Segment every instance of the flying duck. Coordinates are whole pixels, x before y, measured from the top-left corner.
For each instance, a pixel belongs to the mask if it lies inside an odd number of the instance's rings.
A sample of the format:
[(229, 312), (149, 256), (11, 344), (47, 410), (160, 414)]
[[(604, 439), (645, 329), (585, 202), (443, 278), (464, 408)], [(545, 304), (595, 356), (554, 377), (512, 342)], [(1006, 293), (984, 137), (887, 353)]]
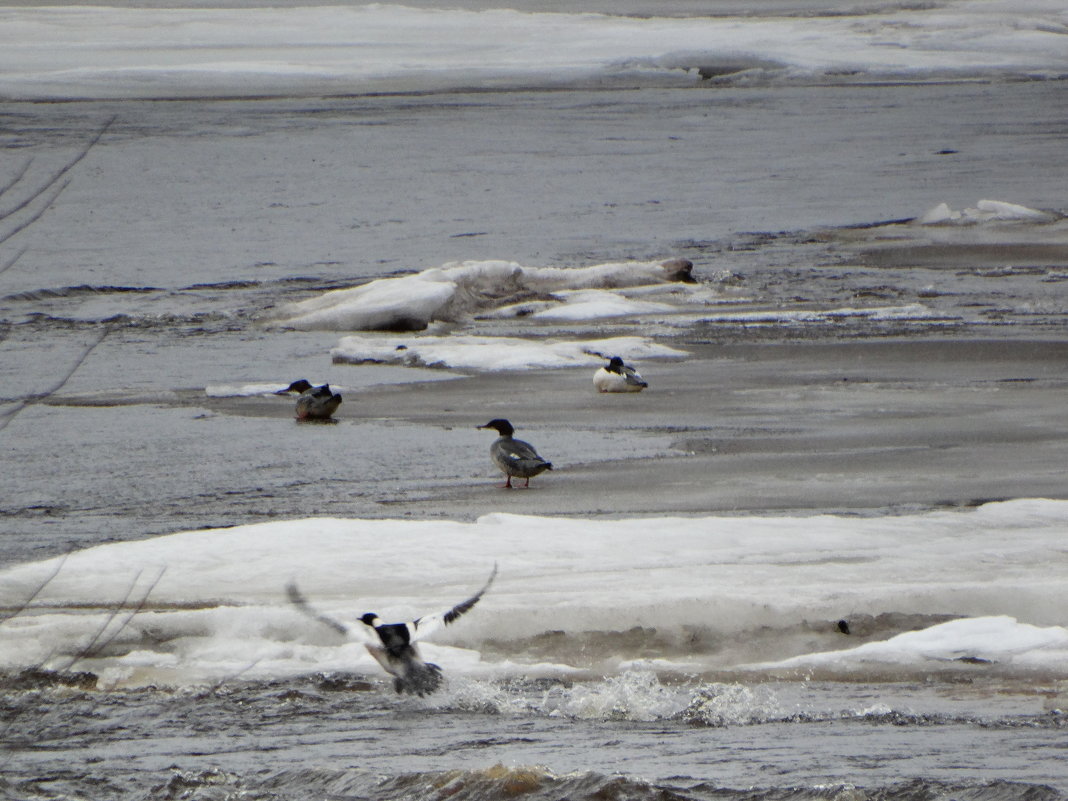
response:
[(529, 487), (529, 479), (546, 470), (552, 470), (552, 464), (539, 456), (530, 444), (513, 438), (514, 428), (507, 419), (494, 419), (477, 429), (495, 429), (501, 436), (491, 445), (490, 452), (492, 461), (506, 476), (505, 488), (512, 488), (511, 479), (515, 477), (525, 479), (525, 486)]
[(315, 388), (305, 379), (300, 379), (292, 383), (278, 394), (294, 392), (299, 393), (296, 405), (296, 416), (298, 420), (316, 420), (321, 421), (330, 420), (333, 414), (341, 404), (342, 400), (340, 393), (333, 393), (328, 383)]
[(593, 376), (594, 386), (601, 392), (639, 392), (648, 386), (634, 368), (626, 365), (620, 357), (615, 356), (610, 359), (609, 364), (598, 369)]
[[(358, 619), (365, 628), (356, 629), (357, 636), (371, 639), (364, 647), (393, 678), (394, 689), (399, 694), (410, 693), (422, 696), (435, 692), (442, 683), (441, 668), (436, 664), (424, 662), (417, 649), (416, 641), (453, 622), (476, 605), (495, 579), (498, 570), (496, 563), (487, 581), (476, 594), (447, 610), (405, 623), (383, 623), (375, 612), (366, 613)], [(355, 630), (317, 611), (310, 606), (295, 584), (290, 582), (286, 588), (289, 599), (300, 611), (341, 634), (351, 636)]]

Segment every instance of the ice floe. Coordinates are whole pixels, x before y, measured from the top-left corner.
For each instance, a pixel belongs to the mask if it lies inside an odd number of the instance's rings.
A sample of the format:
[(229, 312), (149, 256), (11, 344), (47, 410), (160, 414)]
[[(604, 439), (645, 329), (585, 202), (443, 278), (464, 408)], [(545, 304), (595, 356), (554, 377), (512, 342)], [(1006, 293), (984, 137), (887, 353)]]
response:
[(332, 291), (288, 306), (271, 322), (284, 327), (306, 330), (363, 331), (369, 330), (408, 331), (424, 330), (433, 321), (453, 321), (506, 308), (509, 316), (521, 316), (527, 313), (551, 318), (554, 311), (569, 320), (583, 315), (587, 319), (648, 311), (672, 311), (671, 303), (633, 300), (611, 291), (676, 282), (692, 290), (682, 291), (684, 298), (706, 303), (709, 291), (692, 283), (692, 263), (678, 258), (662, 262), (631, 262), (602, 264), (579, 268), (528, 267), (510, 261), (474, 261), (451, 263), (414, 274), (378, 279), (360, 286)]
[[(205, 394), (209, 397), (223, 398), (228, 397), (251, 397), (277, 395), (284, 392), (289, 384), (285, 383), (248, 383), (246, 384), (228, 384), (210, 385), (205, 388)], [(317, 386), (327, 382), (321, 381), (313, 381), (312, 384)]]
[[(17, 612), (3, 621), (0, 670), (36, 665), (93, 670), (110, 682), (185, 684), (237, 675), (265, 677), (334, 670), (374, 673), (379, 669), (360, 644), (313, 625), (286, 602), (285, 583), (294, 579), (321, 611), (347, 622), (370, 610), (402, 620), (443, 609), (479, 586), (495, 560), (500, 566), (499, 578), (479, 606), (427, 646), (425, 654), (450, 671), (475, 675), (542, 675), (573, 670), (587, 648), (537, 646), (555, 632), (581, 634), (587, 646), (606, 641), (601, 668), (661, 670), (735, 668), (798, 676), (809, 670), (873, 671), (931, 669), (1045, 671), (1068, 677), (1068, 591), (1064, 579), (1063, 533), (1068, 522), (1068, 501), (1018, 500), (961, 511), (936, 511), (889, 517), (821, 516), (728, 516), (585, 519), (488, 514), (473, 522), (310, 518), (187, 532), (89, 548), (60, 558), (0, 570), (0, 606)], [(844, 636), (833, 628), (838, 618), (875, 620), (887, 613), (921, 621), (922, 631), (897, 626)], [(669, 660), (648, 658), (651, 635), (660, 643), (698, 643), (677, 648)], [(96, 655), (87, 647), (98, 630), (109, 647)], [(754, 655), (753, 641), (762, 638), (765, 650)]]
[(916, 219), (919, 225), (971, 225), (989, 222), (1014, 222), (1047, 223), (1061, 219), (1061, 215), (1054, 212), (1040, 210), (1008, 202), (992, 200), (980, 200), (974, 208), (954, 210), (945, 201), (935, 206)]
[(817, 80), (822, 75), (838, 81), (889, 75), (905, 79), (1015, 75), (1061, 77), (1068, 66), (1063, 40), (1066, 26), (1063, 3), (1055, 0), (959, 0), (933, 5), (885, 2), (883, 8), (852, 14), (702, 16), (696, 11), (688, 18), (582, 13), (534, 13), (511, 8), (417, 8), (383, 3), (280, 7), (166, 7), (21, 4), (0, 9), (0, 94), (18, 99), (243, 96), (287, 94), (442, 91), (462, 87), (563, 86), (615, 80), (690, 86), (703, 80)]
[(331, 352), (334, 362), (354, 364), (380, 363), (419, 367), (430, 367), (494, 371), (598, 366), (609, 356), (618, 355), (626, 359), (685, 358), (687, 352), (638, 337), (617, 337), (595, 340), (576, 341), (476, 336), (401, 336), (377, 334), (345, 336)]
[(906, 632), (882, 641), (869, 642), (852, 649), (805, 654), (778, 662), (752, 666), (759, 669), (816, 668), (844, 671), (856, 671), (881, 665), (926, 667), (931, 663), (1011, 664), (1017, 667), (1048, 667), (1053, 664), (1068, 662), (1068, 628), (1061, 626), (1037, 626), (1020, 622), (1012, 617), (1003, 615), (953, 620), (916, 631)]

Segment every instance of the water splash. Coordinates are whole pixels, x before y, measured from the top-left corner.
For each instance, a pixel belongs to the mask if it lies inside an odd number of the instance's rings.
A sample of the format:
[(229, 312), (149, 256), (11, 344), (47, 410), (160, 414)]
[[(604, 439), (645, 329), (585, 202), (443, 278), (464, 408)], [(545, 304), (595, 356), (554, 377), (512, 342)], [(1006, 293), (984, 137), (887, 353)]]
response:
[(783, 718), (787, 715), (774, 693), (768, 687), (721, 683), (676, 686), (662, 683), (656, 672), (633, 670), (600, 681), (579, 683), (568, 687), (557, 687), (546, 692), (538, 711), (549, 716), (564, 716), (585, 720), (650, 722), (664, 720), (678, 720), (694, 725), (711, 727), (755, 724)]
[(766, 686), (750, 686), (739, 684), (715, 683), (699, 687), (693, 694), (687, 707), (678, 716), (692, 725), (720, 727), (761, 723), (784, 718), (786, 714), (776, 695)]

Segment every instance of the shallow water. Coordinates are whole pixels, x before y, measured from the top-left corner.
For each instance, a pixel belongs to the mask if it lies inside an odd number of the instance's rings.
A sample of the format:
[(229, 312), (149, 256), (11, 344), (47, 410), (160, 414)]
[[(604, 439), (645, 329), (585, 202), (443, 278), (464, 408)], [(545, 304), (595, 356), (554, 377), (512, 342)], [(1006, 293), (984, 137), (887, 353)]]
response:
[(8, 702), (8, 714), (16, 716), (6, 732), (21, 774), (39, 777), (29, 783), (5, 786), (8, 797), (171, 797), (168, 785), (182, 789), (182, 797), (320, 798), (501, 797), (660, 798), (764, 797), (782, 791), (801, 798), (867, 794), (853, 785), (880, 786), (883, 798), (927, 797), (1052, 798), (1065, 789), (1063, 713), (1043, 707), (1042, 685), (976, 688), (971, 682), (881, 685), (684, 683), (662, 685), (651, 675), (629, 674), (604, 682), (453, 683), (433, 701), (398, 701), (383, 692), (383, 683), (338, 675), (272, 684), (235, 683), (209, 692), (87, 695), (75, 691), (30, 692)]
[[(650, 319), (570, 324), (478, 323), (487, 334), (654, 333), (675, 346), (906, 335), (1058, 340), (1064, 324), (1065, 235), (1061, 224), (980, 226), (964, 229), (836, 228), (918, 215), (943, 199), (960, 209), (991, 193), (1044, 209), (1063, 202), (1058, 163), (1064, 125), (1056, 116), (1064, 82), (1012, 84), (524, 93), (251, 101), (6, 105), (8, 170), (27, 169), (10, 193), (41, 186), (112, 122), (74, 169), (60, 201), (5, 246), (3, 274), (5, 437), (25, 467), (3, 476), (10, 562), (88, 542), (290, 514), (441, 514), (420, 499), (484, 474), (477, 460), (398, 462), (397, 435), (437, 442), (443, 424), (467, 431), (504, 399), (516, 418), (535, 416), (547, 378), (515, 396), (471, 384), (480, 397), (468, 415), (460, 398), (450, 412), (430, 394), (415, 419), (360, 425), (356, 451), (343, 443), (359, 419), (368, 369), (330, 364), (335, 334), (271, 330), (258, 322), (280, 305), (373, 276), (440, 265), (448, 259), (502, 257), (529, 264), (575, 265), (629, 258), (690, 257), (700, 280), (732, 302), (680, 323)], [(289, 427), (285, 404), (211, 402), (199, 394), (207, 385), (285, 382), (304, 375), (348, 388), (337, 431)], [(916, 319), (825, 314), (836, 309), (919, 305), (928, 311)], [(745, 365), (743, 361), (700, 362), (668, 380)], [(1031, 381), (1061, 377), (1028, 368), (987, 377)], [(654, 429), (649, 445), (628, 446), (620, 456), (664, 453)], [(723, 409), (712, 406), (696, 437), (709, 440)], [(562, 451), (560, 463), (589, 463), (590, 455)], [(871, 380), (832, 369), (824, 378)], [(568, 504), (561, 511), (597, 511), (605, 507)], [(1005, 497), (985, 487), (970, 497)], [(268, 448), (256, 436), (271, 425)], [(654, 404), (651, 393), (629, 405)]]

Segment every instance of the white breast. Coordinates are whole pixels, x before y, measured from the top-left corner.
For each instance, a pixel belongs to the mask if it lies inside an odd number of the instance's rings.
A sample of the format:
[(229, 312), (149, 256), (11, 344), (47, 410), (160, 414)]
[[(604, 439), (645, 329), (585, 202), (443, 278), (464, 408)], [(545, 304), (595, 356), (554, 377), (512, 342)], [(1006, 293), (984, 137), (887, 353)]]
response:
[(638, 383), (629, 383), (624, 375), (617, 373), (611, 372), (604, 368), (600, 368), (595, 373), (593, 379), (594, 385), (599, 392), (639, 392), (644, 388), (642, 384)]

